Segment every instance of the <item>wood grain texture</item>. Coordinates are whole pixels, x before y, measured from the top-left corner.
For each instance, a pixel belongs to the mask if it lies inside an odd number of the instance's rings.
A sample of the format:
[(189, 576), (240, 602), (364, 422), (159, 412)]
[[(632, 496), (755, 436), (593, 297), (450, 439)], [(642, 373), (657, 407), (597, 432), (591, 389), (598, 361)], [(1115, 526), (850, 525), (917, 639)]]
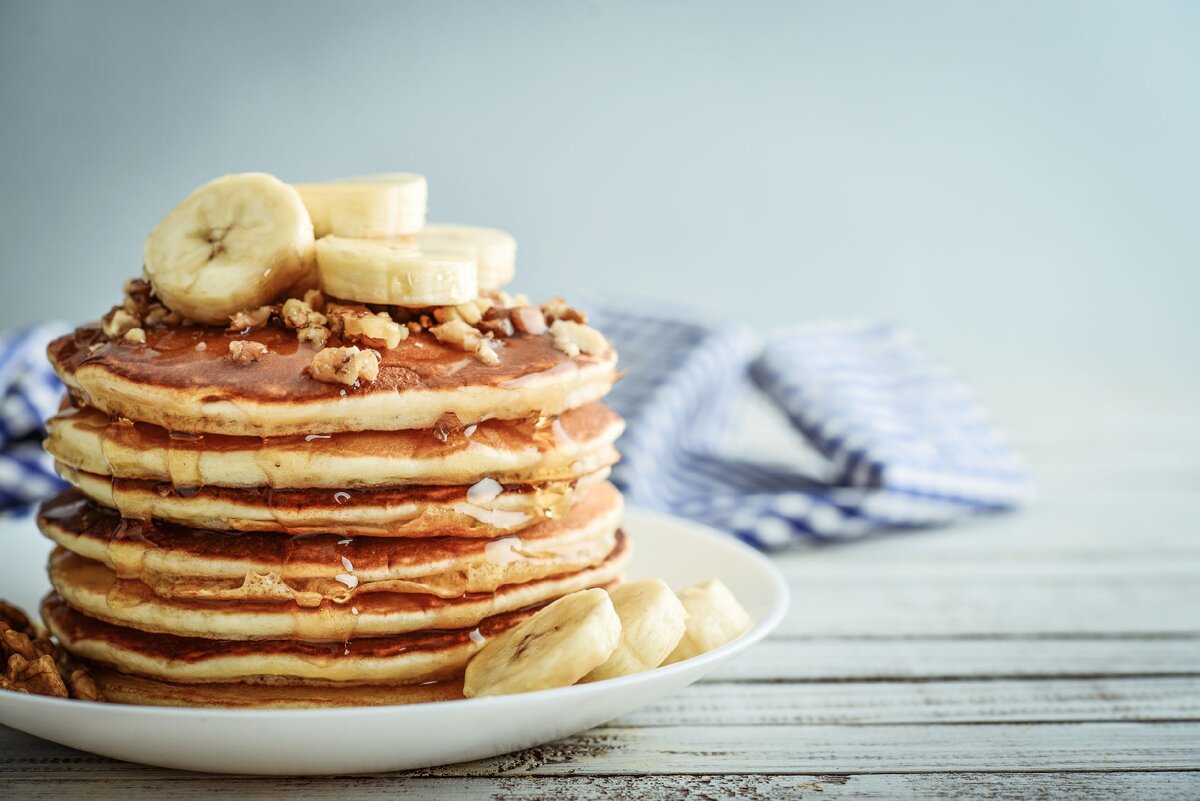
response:
[[(191, 798), (482, 799), (691, 798), (922, 799), (1200, 798), (1200, 385), (1065, 381), (984, 383), (980, 391), (1029, 458), (1042, 495), (1028, 511), (957, 526), (776, 557), (793, 591), (793, 608), (781, 632), (704, 682), (590, 732), (504, 757), (404, 774), (326, 779), (260, 779), (187, 774), (113, 762), (0, 729), (0, 798)], [(751, 416), (745, 447), (780, 454), (788, 435)]]

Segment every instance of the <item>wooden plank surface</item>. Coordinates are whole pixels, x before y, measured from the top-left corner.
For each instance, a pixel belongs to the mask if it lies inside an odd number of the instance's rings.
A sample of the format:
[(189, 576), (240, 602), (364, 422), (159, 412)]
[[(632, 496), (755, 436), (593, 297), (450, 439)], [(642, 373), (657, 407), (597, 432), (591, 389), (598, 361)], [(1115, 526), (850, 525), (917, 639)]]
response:
[[(921, 798), (1200, 798), (1200, 386), (1095, 383), (995, 384), (982, 390), (1032, 463), (1042, 496), (1028, 511), (953, 527), (776, 557), (793, 591), (794, 606), (780, 632), (705, 682), (580, 736), (494, 759), (406, 774), (330, 779), (256, 779), (186, 774), (113, 762), (0, 729), (0, 798), (45, 798), (363, 798), (797, 798), (848, 799)], [(744, 439), (750, 449), (780, 448), (781, 434), (758, 429)]]

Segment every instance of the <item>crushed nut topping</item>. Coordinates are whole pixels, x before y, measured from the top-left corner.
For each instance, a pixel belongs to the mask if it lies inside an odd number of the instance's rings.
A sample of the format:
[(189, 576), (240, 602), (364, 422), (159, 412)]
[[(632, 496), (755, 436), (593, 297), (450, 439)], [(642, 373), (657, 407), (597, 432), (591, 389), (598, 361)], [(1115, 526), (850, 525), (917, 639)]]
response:
[(44, 629), (31, 623), (23, 611), (6, 602), (0, 600), (0, 669), (0, 689), (66, 698), (97, 701), (104, 700), (86, 670), (70, 661), (65, 654), (61, 654)]
[(277, 307), (266, 305), (253, 310), (240, 311), (231, 316), (228, 330), (244, 333), (265, 326), (270, 320), (272, 315), (278, 311)]
[(311, 378), (328, 383), (339, 383), (347, 385), (357, 385), (360, 381), (373, 382), (378, 376), (381, 355), (375, 350), (360, 350), (357, 346), (326, 348), (316, 353), (309, 367)]
[(480, 331), (472, 327), (462, 320), (451, 320), (441, 325), (430, 328), (430, 332), (441, 342), (456, 345), (472, 355), (483, 363), (493, 366), (499, 364), (499, 357), (493, 346), (483, 335)]
[(136, 328), (132, 328), (125, 332), (124, 337), (125, 341), (132, 344), (146, 344), (146, 336), (143, 328), (138, 327)]
[(582, 353), (590, 355), (602, 354), (608, 347), (607, 341), (599, 331), (581, 323), (558, 319), (550, 327), (550, 333), (554, 336), (554, 346), (573, 358)]
[(514, 327), (520, 332), (535, 335), (544, 333), (548, 329), (544, 313), (539, 308), (528, 306), (521, 306), (511, 310), (510, 316)]
[(541, 308), (547, 320), (563, 320), (586, 325), (587, 319), (586, 314), (580, 310), (570, 307), (562, 297), (556, 297), (543, 304)]
[(229, 349), (228, 358), (236, 364), (243, 365), (248, 365), (256, 361), (268, 352), (267, 346), (263, 343), (247, 340), (236, 340), (229, 343)]
[(392, 349), (409, 336), (409, 328), (393, 321), (387, 312), (376, 312), (344, 308), (331, 312), (330, 317), (334, 328), (340, 331), (343, 337), (371, 348), (383, 348)]
[(130, 330), (141, 326), (141, 320), (122, 308), (117, 308), (102, 321), (102, 332), (111, 339), (122, 337)]
[(323, 326), (312, 326), (299, 329), (297, 333), (298, 340), (302, 343), (308, 343), (318, 350), (320, 350), (324, 348), (330, 336), (330, 330)]
[(315, 326), (324, 326), (328, 321), (324, 314), (315, 310), (310, 304), (303, 300), (293, 298), (286, 301), (283, 305), (280, 315), (283, 322), (288, 328), (297, 329)]

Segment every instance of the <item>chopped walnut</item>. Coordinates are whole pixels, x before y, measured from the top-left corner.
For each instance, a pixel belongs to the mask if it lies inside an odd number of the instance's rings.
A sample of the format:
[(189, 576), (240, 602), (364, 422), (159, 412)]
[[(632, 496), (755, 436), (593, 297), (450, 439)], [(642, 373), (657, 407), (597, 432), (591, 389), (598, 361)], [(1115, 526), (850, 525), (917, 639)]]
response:
[(484, 363), (492, 366), (499, 364), (499, 357), (492, 345), (483, 336), (480, 331), (461, 320), (451, 320), (429, 330), (439, 341), (459, 346), (465, 351), (471, 353), (478, 359)]
[(99, 701), (103, 698), (85, 669), (72, 663), (65, 655), (60, 656), (57, 648), (41, 628), (31, 623), (21, 610), (0, 600), (0, 689), (60, 697)]
[(339, 328), (345, 338), (354, 341), (371, 348), (383, 348), (392, 349), (409, 336), (409, 329), (392, 320), (386, 312), (359, 311), (348, 309), (341, 309), (331, 313), (331, 319), (336, 321), (335, 325)]
[(248, 365), (256, 361), (268, 352), (267, 346), (263, 343), (247, 340), (236, 340), (230, 342), (228, 356), (235, 364)]
[(293, 298), (286, 301), (283, 305), (280, 315), (285, 325), (290, 328), (297, 329), (327, 324), (327, 319), (325, 315), (317, 311), (306, 301)]
[(513, 321), (507, 316), (497, 316), (490, 319), (484, 319), (476, 326), (480, 331), (498, 338), (507, 338), (513, 336), (514, 332), (514, 328)]
[(582, 353), (592, 355), (603, 353), (608, 347), (607, 342), (601, 333), (595, 329), (580, 323), (559, 319), (554, 322), (549, 329), (554, 338), (554, 346), (571, 357), (575, 357)]
[(110, 338), (115, 339), (123, 336), (130, 330), (141, 326), (141, 321), (123, 309), (119, 308), (113, 311), (110, 316), (105, 319), (102, 324), (103, 333)]
[(372, 383), (378, 376), (381, 355), (375, 350), (360, 350), (357, 346), (326, 348), (315, 355), (309, 367), (311, 378), (328, 383), (338, 383), (355, 386), (361, 379)]
[(267, 305), (256, 308), (258, 309), (240, 311), (230, 317), (230, 324), (227, 330), (245, 332), (265, 326), (269, 322), (271, 315), (278, 311), (277, 307)]
[(520, 332), (535, 335), (544, 333), (547, 328), (545, 316), (541, 310), (535, 307), (527, 306), (521, 306), (511, 310), (510, 316), (514, 327)]
[(564, 298), (556, 297), (542, 305), (541, 309), (548, 320), (564, 320), (586, 325), (587, 319), (586, 313), (568, 306)]
[(160, 303), (152, 303), (148, 308), (143, 318), (144, 325), (177, 325), (183, 322), (182, 316)]
[(303, 343), (308, 343), (314, 346), (318, 350), (324, 348), (330, 336), (330, 331), (327, 327), (321, 326), (309, 326), (298, 330), (297, 333), (298, 340)]
[(129, 329), (124, 336), (124, 341), (133, 344), (146, 344), (146, 336), (143, 328), (138, 327)]

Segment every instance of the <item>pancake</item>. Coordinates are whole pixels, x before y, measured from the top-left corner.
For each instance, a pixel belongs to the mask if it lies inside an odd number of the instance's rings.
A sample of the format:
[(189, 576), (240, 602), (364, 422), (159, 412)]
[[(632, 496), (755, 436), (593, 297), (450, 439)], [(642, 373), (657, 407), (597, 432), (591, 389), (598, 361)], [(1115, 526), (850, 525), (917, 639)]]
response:
[[(326, 600), (344, 604), (368, 592), (427, 593), (450, 599), (468, 593), (492, 592), (504, 584), (518, 584), (589, 567), (602, 562), (613, 549), (623, 507), (621, 494), (607, 482), (591, 486), (566, 516), (532, 526), (515, 535), (492, 540), (477, 538), (388, 539), (368, 537), (347, 538), (326, 534), (297, 537), (274, 533), (234, 533), (197, 529), (161, 522), (123, 521), (115, 511), (96, 505), (77, 491), (68, 491), (43, 503), (36, 518), (40, 529), (49, 539), (77, 554), (112, 568), (119, 578), (140, 580), (161, 597), (206, 600), (248, 600), (290, 602), (312, 607)], [(346, 578), (351, 569), (355, 583)]]
[(489, 537), (505, 536), (546, 519), (566, 514), (582, 490), (607, 478), (608, 468), (572, 481), (545, 482), (531, 485), (506, 485), (498, 496), (483, 502), (466, 486), (425, 487), (417, 486), (366, 490), (242, 488), (204, 487), (200, 489), (174, 487), (171, 483), (120, 479), (78, 471), (58, 463), (58, 474), (97, 503), (118, 510), (125, 518), (162, 520), (198, 528), (228, 531), (284, 531), (295, 534), (330, 533), (384, 537), (429, 537), (434, 536)]
[(98, 408), (68, 409), (49, 419), (46, 450), (61, 462), (85, 472), (151, 481), (169, 481), (180, 487), (384, 487), (399, 484), (470, 484), (487, 475), (504, 484), (565, 480), (616, 464), (618, 451), (612, 445), (624, 428), (621, 418), (599, 401), (567, 411), (561, 416), (512, 421), (489, 420), (467, 428), (447, 421), (433, 429), (424, 429), (263, 438), (217, 434), (177, 434), (147, 423), (112, 420)]
[[(605, 396), (615, 379), (616, 352), (610, 347), (601, 355), (569, 357), (555, 346), (552, 334), (518, 334), (498, 341), (499, 365), (490, 366), (422, 331), (383, 351), (377, 380), (352, 387), (313, 380), (306, 372), (315, 352), (297, 340), (296, 333), (277, 324), (244, 334), (202, 326), (145, 326), (145, 344), (135, 345), (105, 337), (98, 324), (90, 324), (52, 342), (47, 353), (58, 376), (83, 403), (111, 415), (151, 423), (173, 431), (269, 436), (432, 428), (444, 414), (454, 413), (465, 425), (491, 419), (521, 419), (536, 414), (557, 415)], [(269, 353), (250, 365), (238, 365), (227, 358), (230, 341), (252, 340), (266, 345)]]
[(108, 702), (160, 706), (217, 707), (278, 709), (392, 705), (454, 700), (462, 699), (461, 679), (417, 685), (361, 685), (305, 686), (234, 683), (216, 684), (187, 684), (154, 680), (103, 669), (95, 669), (91, 674)]
[(472, 484), (484, 475), (504, 483), (530, 483), (574, 478), (613, 465), (618, 459), (613, 443), (623, 430), (622, 419), (598, 401), (566, 412), (559, 418), (544, 417), (510, 421), (490, 420), (467, 428), (448, 418), (432, 430), (375, 431), (262, 438), (211, 434), (185, 435), (130, 420), (115, 421), (96, 408), (69, 408), (49, 420), (46, 448), (57, 460), (79, 471), (193, 487), (205, 486), (298, 488), (333, 487), (338, 489), (413, 484), (429, 485)]
[(325, 685), (347, 682), (360, 684), (401, 683), (408, 684), (447, 679), (460, 675), (466, 663), (485, 643), (525, 619), (532, 610), (522, 610), (494, 616), (469, 629), (428, 631), (378, 638), (358, 638), (347, 642), (321, 643), (281, 640), (248, 642), (182, 637), (165, 634), (151, 634), (93, 619), (74, 610), (58, 595), (52, 594), (43, 601), (42, 616), (49, 630), (72, 655), (128, 673), (179, 682), (245, 682), (257, 684), (292, 684)]
[(491, 593), (471, 593), (449, 600), (427, 594), (378, 592), (363, 595), (350, 604), (323, 603), (318, 607), (308, 608), (289, 603), (160, 599), (149, 586), (133, 580), (119, 580), (111, 568), (58, 547), (50, 558), (49, 572), (52, 586), (74, 609), (104, 621), (145, 631), (192, 637), (234, 640), (297, 639), (318, 642), (344, 641), (358, 637), (376, 637), (430, 629), (473, 627), (487, 617), (539, 604), (578, 590), (604, 585), (618, 579), (631, 555), (630, 543), (618, 532), (615, 547), (605, 560), (596, 566), (527, 583), (505, 585)]

